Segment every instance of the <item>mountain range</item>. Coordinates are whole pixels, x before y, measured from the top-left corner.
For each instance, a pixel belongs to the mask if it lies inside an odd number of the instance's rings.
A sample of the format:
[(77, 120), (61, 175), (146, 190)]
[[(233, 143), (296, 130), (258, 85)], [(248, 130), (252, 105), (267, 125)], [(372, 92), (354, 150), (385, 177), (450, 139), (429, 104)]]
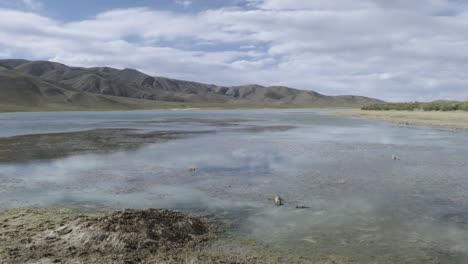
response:
[(227, 108), (246, 107), (317, 107), (360, 106), (365, 104), (378, 103), (383, 101), (367, 97), (350, 95), (338, 96), (328, 96), (312, 91), (300, 90), (282, 86), (274, 86), (266, 87), (258, 85), (230, 86), (222, 86), (151, 76), (133, 69), (118, 69), (107, 67), (97, 67), (89, 68), (68, 66), (60, 63), (47, 61), (31, 61), (18, 59), (0, 60), (0, 110), (52, 110), (56, 109), (73, 110), (134, 109), (143, 109), (185, 107), (223, 107)]

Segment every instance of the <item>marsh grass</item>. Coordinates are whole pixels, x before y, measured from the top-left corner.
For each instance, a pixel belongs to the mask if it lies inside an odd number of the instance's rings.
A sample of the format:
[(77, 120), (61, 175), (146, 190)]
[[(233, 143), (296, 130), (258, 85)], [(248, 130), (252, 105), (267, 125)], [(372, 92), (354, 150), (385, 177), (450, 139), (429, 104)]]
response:
[(434, 101), (436, 102), (424, 103), (419, 102), (397, 103), (373, 104), (363, 106), (361, 109), (363, 110), (378, 111), (388, 111), (392, 110), (403, 111), (413, 111), (417, 110), (430, 111), (445, 111), (443, 112), (452, 111), (468, 111), (468, 102), (439, 101)]

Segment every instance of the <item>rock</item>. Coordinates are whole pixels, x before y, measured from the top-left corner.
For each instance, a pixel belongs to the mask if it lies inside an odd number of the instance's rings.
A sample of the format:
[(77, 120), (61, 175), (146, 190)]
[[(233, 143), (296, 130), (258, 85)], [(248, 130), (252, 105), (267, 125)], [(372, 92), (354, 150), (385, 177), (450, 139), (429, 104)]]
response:
[(308, 209), (311, 207), (306, 206), (302, 206), (298, 205), (297, 207), (296, 205), (296, 209)]
[(53, 240), (57, 239), (56, 235), (52, 234), (48, 234), (45, 238), (45, 240)]
[(277, 194), (274, 198), (274, 202), (276, 206), (280, 206), (283, 205), (281, 197), (280, 198)]
[(55, 230), (57, 234), (61, 235), (65, 235), (73, 231), (71, 230), (73, 229), (71, 229), (66, 226), (61, 226), (63, 227), (58, 228)]
[(191, 172), (195, 172), (196, 170), (196, 168), (188, 168), (188, 171)]
[(317, 241), (314, 239), (310, 237), (305, 237), (307, 238), (303, 238), (302, 241), (305, 241), (313, 244), (317, 244)]
[(400, 157), (393, 155), (392, 156), (392, 160), (400, 160)]
[(337, 184), (346, 184), (347, 182), (347, 181), (343, 179), (338, 181), (337, 180)]

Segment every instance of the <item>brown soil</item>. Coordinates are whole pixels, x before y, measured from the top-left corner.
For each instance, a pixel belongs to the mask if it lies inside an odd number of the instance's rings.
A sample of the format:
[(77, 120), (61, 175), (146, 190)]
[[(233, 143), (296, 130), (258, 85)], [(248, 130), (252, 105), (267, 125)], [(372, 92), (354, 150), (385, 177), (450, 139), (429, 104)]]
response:
[(255, 263), (301, 263), (334, 264), (351, 263), (345, 258), (332, 257), (314, 262), (308, 258), (288, 254), (277, 248), (272, 248), (250, 240), (244, 240), (229, 236), (221, 222), (210, 217), (161, 209), (127, 210), (111, 212), (101, 211), (82, 212), (76, 209), (54, 208), (44, 209), (11, 209), (0, 211), (0, 264), (35, 263), (39, 264), (58, 263), (72, 264), (99, 263), (192, 263), (223, 263), (232, 264)]
[(110, 213), (101, 213), (90, 215), (84, 215), (69, 209), (58, 209), (51, 212), (45, 209), (17, 209), (4, 211), (0, 217), (1, 228), (0, 237), (0, 263), (141, 263), (150, 261), (155, 258), (174, 259), (185, 250), (189, 249), (194, 250), (203, 246), (218, 235), (220, 225), (213, 222), (206, 217), (161, 209), (131, 210), (118, 211)]

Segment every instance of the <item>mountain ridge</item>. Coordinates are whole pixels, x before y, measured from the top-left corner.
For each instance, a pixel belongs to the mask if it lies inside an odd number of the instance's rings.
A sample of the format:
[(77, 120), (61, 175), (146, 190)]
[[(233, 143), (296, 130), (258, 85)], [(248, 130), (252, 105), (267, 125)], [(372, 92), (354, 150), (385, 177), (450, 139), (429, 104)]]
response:
[[(380, 103), (384, 101), (367, 97), (350, 95), (336, 96), (328, 96), (312, 91), (303, 90), (282, 86), (263, 86), (254, 84), (239, 86), (222, 86), (148, 75), (134, 69), (117, 69), (109, 67), (93, 67), (89, 68), (68, 66), (64, 64), (50, 61), (33, 61), (18, 59), (0, 60), (0, 103), (7, 102), (34, 107), (44, 104), (70, 105), (71, 96), (84, 96), (88, 108), (93, 101), (98, 104), (103, 100), (119, 101), (123, 97), (134, 101), (127, 108), (139, 108), (138, 104), (172, 103), (195, 104), (225, 104), (232, 105), (276, 107), (313, 106), (358, 106), (371, 103)], [(22, 91), (29, 96), (26, 101), (21, 99)], [(15, 95), (13, 100), (4, 94)], [(31, 92), (32, 86), (35, 86), (35, 92)], [(153, 103), (141, 103), (144, 101), (153, 101)], [(81, 107), (77, 103), (74, 107)]]

